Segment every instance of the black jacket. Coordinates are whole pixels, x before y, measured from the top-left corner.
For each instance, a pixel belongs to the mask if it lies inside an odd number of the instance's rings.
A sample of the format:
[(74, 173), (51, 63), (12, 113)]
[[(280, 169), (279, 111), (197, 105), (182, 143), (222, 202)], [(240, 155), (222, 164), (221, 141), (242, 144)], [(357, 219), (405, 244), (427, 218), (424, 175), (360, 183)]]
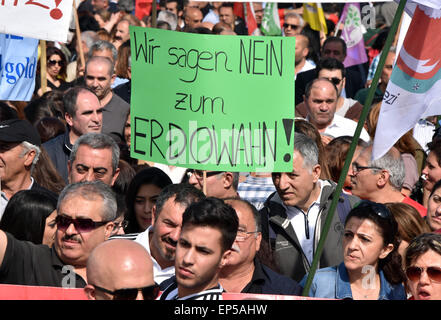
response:
[(69, 131), (64, 132), (66, 133), (57, 136), (46, 142), (42, 145), (47, 152), (54, 165), (58, 172), (67, 184), (68, 182), (68, 162), (70, 155), (72, 147), (69, 137)]

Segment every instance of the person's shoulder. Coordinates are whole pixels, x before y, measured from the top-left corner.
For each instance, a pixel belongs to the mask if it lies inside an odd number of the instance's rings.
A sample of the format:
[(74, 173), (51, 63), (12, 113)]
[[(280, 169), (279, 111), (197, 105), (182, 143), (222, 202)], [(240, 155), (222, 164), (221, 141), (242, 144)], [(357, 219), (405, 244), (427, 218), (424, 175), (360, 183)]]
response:
[(301, 294), (301, 287), (298, 282), (293, 279), (281, 274), (262, 264), (262, 268), (268, 278), (270, 282), (271, 287), (282, 294), (297, 295)]
[(65, 133), (61, 133), (63, 134), (60, 134), (43, 143), (42, 145), (45, 149), (52, 148), (52, 147), (60, 145), (64, 141), (65, 137)]

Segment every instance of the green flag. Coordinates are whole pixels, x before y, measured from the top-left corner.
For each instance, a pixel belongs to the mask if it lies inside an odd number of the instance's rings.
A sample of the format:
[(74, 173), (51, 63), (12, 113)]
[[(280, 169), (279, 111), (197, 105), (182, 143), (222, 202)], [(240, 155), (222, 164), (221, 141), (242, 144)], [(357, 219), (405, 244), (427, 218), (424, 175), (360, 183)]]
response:
[(271, 2), (266, 4), (264, 11), (264, 15), (260, 28), (262, 32), (265, 36), (278, 36), (282, 35), (282, 31), (280, 25), (280, 19), (279, 19), (277, 3)]

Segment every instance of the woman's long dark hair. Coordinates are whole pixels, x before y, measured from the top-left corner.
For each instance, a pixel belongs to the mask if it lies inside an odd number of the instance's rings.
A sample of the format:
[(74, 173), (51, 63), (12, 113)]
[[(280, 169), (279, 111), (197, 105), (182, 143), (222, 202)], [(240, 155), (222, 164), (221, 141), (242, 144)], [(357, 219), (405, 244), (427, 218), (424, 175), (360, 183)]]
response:
[[(397, 284), (405, 282), (406, 277), (402, 268), (401, 256), (398, 252), (399, 243), (400, 243), (398, 231), (398, 225), (392, 214), (387, 207), (380, 203), (371, 202), (371, 201), (364, 200), (349, 212), (345, 222), (345, 226), (352, 217), (360, 218), (361, 220), (368, 219), (374, 223), (378, 228), (383, 238), (383, 243), (385, 247), (389, 244), (393, 244), (394, 248), (384, 259), (379, 259), (378, 267), (382, 270), (388, 282), (392, 284)], [(377, 214), (380, 210), (381, 214)]]
[(6, 207), (0, 223), (0, 229), (13, 235), (16, 239), (30, 241), (36, 244), (41, 244), (42, 242), (46, 225), (46, 219), (56, 208), (57, 202), (57, 198), (53, 195), (47, 192), (39, 190), (21, 190), (12, 196)]
[(139, 189), (142, 185), (151, 184), (156, 186), (161, 189), (172, 183), (171, 179), (169, 177), (165, 172), (158, 168), (154, 167), (149, 167), (139, 171), (134, 177), (131, 182), (128, 188), (126, 196), (126, 203), (127, 207), (126, 220), (128, 221), (128, 225), (124, 233), (134, 233), (141, 232), (140, 227), (136, 219), (134, 207), (135, 199)]

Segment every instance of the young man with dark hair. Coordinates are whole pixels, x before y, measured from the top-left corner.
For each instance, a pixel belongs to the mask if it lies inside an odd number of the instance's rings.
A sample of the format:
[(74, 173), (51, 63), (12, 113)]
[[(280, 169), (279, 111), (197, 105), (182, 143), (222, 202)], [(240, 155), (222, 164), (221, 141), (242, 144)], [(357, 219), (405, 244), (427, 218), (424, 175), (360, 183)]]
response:
[(236, 238), (239, 223), (237, 214), (233, 208), (219, 199), (209, 197), (199, 202), (193, 203), (184, 212), (181, 232), (176, 249), (175, 267), (176, 273), (174, 281), (161, 295), (161, 300), (221, 300), (223, 289), (219, 282), (220, 269), (226, 265), (231, 252), (231, 248)]

